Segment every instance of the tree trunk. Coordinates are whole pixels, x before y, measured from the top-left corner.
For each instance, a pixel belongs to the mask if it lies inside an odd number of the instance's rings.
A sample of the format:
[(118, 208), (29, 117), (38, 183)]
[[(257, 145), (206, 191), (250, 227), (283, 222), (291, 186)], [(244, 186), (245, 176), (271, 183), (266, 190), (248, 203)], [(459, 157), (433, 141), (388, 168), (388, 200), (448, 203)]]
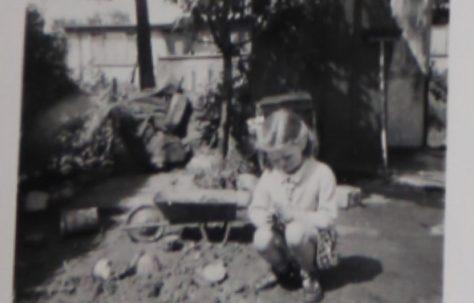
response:
[(223, 54), (223, 62), (224, 66), (223, 69), (224, 77), (223, 81), (224, 95), (224, 99), (221, 105), (221, 111), (220, 132), (219, 130), (221, 140), (220, 141), (220, 147), (221, 153), (224, 159), (226, 158), (228, 152), (229, 142), (230, 129), (232, 117), (232, 102), (233, 94), (232, 71), (232, 54)]
[(147, 88), (151, 88), (155, 86), (155, 80), (153, 70), (153, 64), (151, 47), (150, 34), (150, 27), (149, 23), (148, 16), (147, 0), (135, 0), (136, 7), (137, 27), (137, 39), (138, 61), (140, 77), (140, 88), (143, 89)]

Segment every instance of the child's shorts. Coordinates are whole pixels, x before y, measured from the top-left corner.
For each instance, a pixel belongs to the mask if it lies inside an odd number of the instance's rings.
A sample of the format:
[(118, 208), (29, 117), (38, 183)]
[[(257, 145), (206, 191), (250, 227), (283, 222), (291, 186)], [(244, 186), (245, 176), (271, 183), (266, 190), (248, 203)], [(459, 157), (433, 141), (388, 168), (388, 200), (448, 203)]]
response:
[[(315, 248), (315, 265), (318, 270), (323, 270), (331, 268), (337, 266), (339, 263), (339, 255), (337, 251), (337, 246), (338, 236), (337, 232), (335, 228), (321, 229), (315, 229), (312, 227), (307, 230), (309, 237), (309, 241), (311, 241)], [(274, 225), (273, 230), (277, 236), (284, 240), (285, 229), (284, 225)]]
[(315, 264), (319, 270), (323, 270), (337, 266), (339, 263), (339, 255), (337, 251), (337, 240), (338, 236), (336, 231), (333, 227), (329, 229), (325, 229), (319, 230), (316, 236), (315, 247), (316, 251), (315, 258)]

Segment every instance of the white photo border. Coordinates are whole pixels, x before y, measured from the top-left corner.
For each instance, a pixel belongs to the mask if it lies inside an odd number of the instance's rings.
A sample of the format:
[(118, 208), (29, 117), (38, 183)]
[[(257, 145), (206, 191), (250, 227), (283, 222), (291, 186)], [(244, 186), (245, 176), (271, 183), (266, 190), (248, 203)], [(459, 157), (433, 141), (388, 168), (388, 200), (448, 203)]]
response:
[[(450, 22), (449, 96), (448, 117), (446, 225), (444, 257), (443, 302), (472, 302), (474, 298), (474, 288), (472, 282), (474, 275), (474, 144), (472, 135), (474, 132), (474, 36), (473, 32), (474, 24), (474, 0), (452, 0)], [(21, 94), (25, 12), (26, 6), (25, 1), (15, 0), (1, 0), (0, 5), (0, 36), (1, 40), (0, 55), (0, 104), (2, 108), (0, 112), (0, 164), (0, 201), (1, 205), (0, 218), (1, 225), (0, 236), (2, 243), (0, 250), (0, 302), (13, 302), (13, 271), (16, 223), (16, 194), (19, 142), (19, 131)]]

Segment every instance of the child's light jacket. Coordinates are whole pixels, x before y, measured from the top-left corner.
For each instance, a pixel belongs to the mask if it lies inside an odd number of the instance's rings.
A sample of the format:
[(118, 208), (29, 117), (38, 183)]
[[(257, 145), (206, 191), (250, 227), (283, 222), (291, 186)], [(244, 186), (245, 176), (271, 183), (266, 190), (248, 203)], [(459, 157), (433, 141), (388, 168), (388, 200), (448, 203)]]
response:
[(307, 158), (297, 172), (289, 175), (275, 169), (264, 171), (257, 185), (253, 195), (252, 202), (249, 208), (249, 216), (251, 220), (258, 228), (268, 224), (267, 219), (270, 215), (275, 215), (282, 218), (289, 218), (302, 223), (308, 227), (324, 228), (328, 228), (332, 226), (337, 216), (336, 185), (336, 179), (333, 172), (329, 166), (312, 158)]

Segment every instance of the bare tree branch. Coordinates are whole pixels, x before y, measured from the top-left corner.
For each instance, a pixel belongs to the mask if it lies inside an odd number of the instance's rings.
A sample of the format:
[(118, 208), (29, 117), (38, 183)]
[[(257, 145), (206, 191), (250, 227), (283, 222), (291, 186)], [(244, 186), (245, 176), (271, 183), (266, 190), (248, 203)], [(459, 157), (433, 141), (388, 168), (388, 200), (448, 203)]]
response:
[(214, 41), (220, 50), (222, 51), (224, 47), (220, 33), (215, 23), (217, 21), (214, 21), (212, 17), (212, 12), (211, 14), (210, 10), (206, 10), (202, 12), (206, 15), (207, 21), (208, 26), (212, 36), (213, 36)]

